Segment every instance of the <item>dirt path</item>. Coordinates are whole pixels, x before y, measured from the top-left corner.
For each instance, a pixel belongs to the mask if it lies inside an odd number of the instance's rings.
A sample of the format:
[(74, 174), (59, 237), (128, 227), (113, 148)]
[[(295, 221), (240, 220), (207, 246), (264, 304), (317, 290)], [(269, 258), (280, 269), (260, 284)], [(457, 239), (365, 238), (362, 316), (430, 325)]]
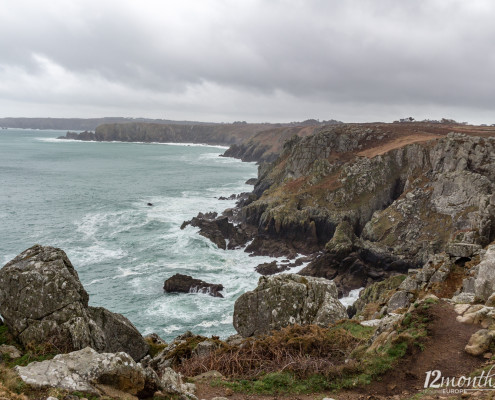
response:
[[(442, 302), (430, 307), (430, 314), (433, 321), (429, 324), (430, 332), (423, 351), (418, 349), (411, 354), (402, 359), (397, 367), (384, 375), (381, 380), (363, 388), (337, 393), (314, 393), (310, 395), (261, 396), (232, 393), (224, 388), (212, 387), (207, 384), (198, 384), (198, 399), (205, 399), (209, 400), (216, 396), (223, 397), (227, 396), (233, 400), (254, 400), (258, 399), (269, 400), (273, 399), (298, 400), (320, 399), (328, 397), (338, 400), (355, 400), (408, 399), (424, 390), (423, 387), (427, 370), (440, 370), (443, 377), (458, 377), (462, 375), (467, 375), (484, 363), (484, 359), (471, 356), (464, 352), (464, 348), (472, 334), (478, 330), (479, 326), (458, 323), (455, 319), (457, 315), (450, 304)], [(440, 398), (450, 398), (444, 394)], [(436, 395), (430, 398), (438, 398)]]

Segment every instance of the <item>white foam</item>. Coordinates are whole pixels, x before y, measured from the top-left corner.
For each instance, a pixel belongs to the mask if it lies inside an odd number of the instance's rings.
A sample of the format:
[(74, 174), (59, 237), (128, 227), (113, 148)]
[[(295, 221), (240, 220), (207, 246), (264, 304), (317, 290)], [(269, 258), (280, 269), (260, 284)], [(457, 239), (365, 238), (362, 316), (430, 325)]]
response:
[(365, 288), (358, 288), (360, 289), (355, 289), (350, 291), (349, 295), (338, 300), (346, 307), (353, 305), (355, 301), (359, 298), (359, 292)]

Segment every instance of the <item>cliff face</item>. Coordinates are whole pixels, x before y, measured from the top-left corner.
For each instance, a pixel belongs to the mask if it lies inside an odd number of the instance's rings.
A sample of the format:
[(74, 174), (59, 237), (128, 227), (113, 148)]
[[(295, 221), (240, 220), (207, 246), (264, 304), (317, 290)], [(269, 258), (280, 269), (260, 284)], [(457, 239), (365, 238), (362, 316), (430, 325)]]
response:
[(181, 124), (124, 123), (124, 124), (117, 123), (115, 124), (104, 124), (97, 127), (94, 133), (90, 132), (83, 132), (79, 134), (68, 132), (65, 138), (80, 140), (139, 142), (149, 142), (196, 143), (227, 146), (240, 143), (261, 131), (268, 129), (271, 125), (265, 124)]
[(224, 154), (224, 156), (238, 158), (244, 161), (250, 162), (254, 161), (263, 163), (272, 162), (276, 160), (280, 154), (283, 148), (285, 142), (294, 136), (304, 137), (312, 134), (315, 130), (315, 126), (307, 126), (305, 127), (282, 127), (270, 129), (260, 132), (239, 144), (233, 144)]
[(354, 246), (374, 248), (417, 263), (425, 262), (429, 254), (447, 250), (468, 256), (477, 248), (485, 245), (495, 238), (495, 198), (492, 194), (495, 187), (495, 138), (446, 133), (438, 130), (420, 131), (412, 126), (406, 129), (383, 125), (344, 125), (320, 128), (314, 135), (302, 138), (294, 138), (287, 142), (281, 155), (276, 161), (262, 171), (254, 191), (256, 198), (241, 209), (244, 222), (257, 226), (260, 234), (300, 244), (301, 249), (309, 245), (321, 249), (334, 235), (337, 226), (343, 223), (350, 224), (357, 238)]

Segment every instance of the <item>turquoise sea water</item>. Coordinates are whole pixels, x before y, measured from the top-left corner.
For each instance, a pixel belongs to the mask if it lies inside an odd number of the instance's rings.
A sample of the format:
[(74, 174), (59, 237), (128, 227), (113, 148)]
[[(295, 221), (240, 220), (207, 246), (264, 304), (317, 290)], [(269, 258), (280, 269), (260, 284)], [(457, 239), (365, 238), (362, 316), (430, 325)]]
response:
[[(251, 257), (241, 250), (227, 251), (221, 250), (197, 233), (197, 228), (189, 227), (180, 231), (180, 225), (201, 211), (221, 211), (234, 205), (235, 201), (219, 201), (217, 197), (252, 190), (244, 181), (256, 176), (257, 167), (252, 163), (243, 163), (235, 159), (218, 157), (225, 150), (213, 147), (157, 144), (80, 142), (56, 140), (64, 131), (0, 130), (0, 267), (27, 248), (37, 243), (59, 247), (66, 251), (90, 297), (90, 305), (105, 307), (128, 317), (143, 334), (156, 332), (167, 340), (189, 329), (198, 334), (226, 336), (235, 333), (232, 324), (233, 304), (239, 295), (255, 287), (259, 276), (254, 270), (255, 265), (270, 260), (265, 257)], [(165, 294), (162, 289), (164, 280), (178, 272), (214, 283), (222, 283), (225, 287), (223, 299), (201, 294)]]

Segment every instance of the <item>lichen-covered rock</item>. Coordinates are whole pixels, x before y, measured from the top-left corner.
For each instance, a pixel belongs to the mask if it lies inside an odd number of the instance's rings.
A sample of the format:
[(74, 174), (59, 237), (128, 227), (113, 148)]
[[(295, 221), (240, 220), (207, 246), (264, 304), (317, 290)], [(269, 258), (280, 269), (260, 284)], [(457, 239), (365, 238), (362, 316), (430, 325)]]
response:
[(0, 269), (0, 312), (13, 335), (22, 343), (50, 344), (63, 351), (78, 350), (89, 346), (98, 351), (125, 351), (137, 360), (145, 356), (149, 348), (135, 327), (124, 317), (99, 308), (88, 307), (88, 295), (79, 280), (78, 275), (65, 253), (60, 249), (35, 245), (19, 255)]
[(474, 287), (475, 297), (480, 300), (485, 301), (495, 292), (495, 245), (490, 245), (487, 250), (481, 261), (477, 267), (477, 275), (474, 282)]
[(41, 362), (34, 362), (24, 367), (16, 367), (16, 371), (25, 383), (37, 388), (58, 388), (70, 391), (79, 391), (99, 395), (103, 392), (97, 388), (99, 384), (106, 385), (123, 392), (138, 396), (142, 395), (145, 387), (151, 388), (155, 391), (159, 389), (158, 383), (160, 379), (151, 371), (146, 371), (141, 365), (136, 363), (128, 354), (122, 352), (114, 354), (110, 353), (104, 353), (100, 354), (88, 347), (82, 350), (66, 354), (57, 355), (54, 359)]
[(336, 228), (334, 235), (330, 241), (326, 244), (325, 248), (328, 252), (332, 253), (341, 254), (347, 254), (351, 252), (356, 238), (353, 228), (348, 221), (342, 221)]
[(234, 309), (234, 328), (244, 337), (263, 334), (275, 329), (279, 329), (292, 324), (316, 324), (322, 326), (327, 326), (331, 323), (347, 317), (345, 308), (338, 300), (336, 287), (333, 282), (322, 278), (303, 277), (296, 274), (283, 274), (274, 276), (260, 278), (256, 289), (243, 295), (236, 301)]
[(180, 374), (176, 373), (172, 368), (165, 368), (162, 373), (160, 381), (162, 387), (164, 391), (168, 393), (178, 395), (182, 398), (187, 398), (193, 400), (197, 399), (194, 395), (196, 388), (195, 384), (189, 383), (184, 383)]
[(473, 334), (469, 340), (468, 344), (466, 345), (465, 350), (468, 354), (475, 356), (479, 356), (488, 351), (495, 337), (495, 331), (486, 329), (482, 329)]
[(389, 310), (393, 311), (398, 309), (405, 308), (409, 307), (412, 297), (408, 292), (403, 290), (398, 290), (400, 291), (395, 292), (390, 299), (387, 304)]

